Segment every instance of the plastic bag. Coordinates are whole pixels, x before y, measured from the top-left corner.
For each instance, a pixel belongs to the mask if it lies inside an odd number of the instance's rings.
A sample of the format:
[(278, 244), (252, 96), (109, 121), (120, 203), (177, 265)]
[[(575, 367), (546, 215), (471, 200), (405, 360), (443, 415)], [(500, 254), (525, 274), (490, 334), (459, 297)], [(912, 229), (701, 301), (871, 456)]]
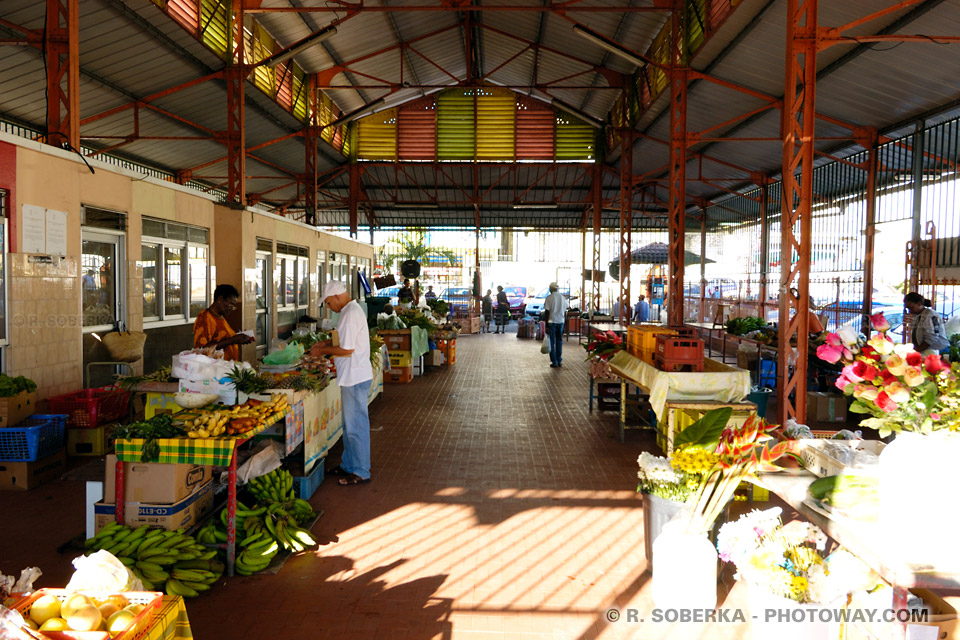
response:
[(263, 359), (263, 364), (274, 365), (284, 365), (293, 364), (300, 360), (304, 353), (303, 347), (296, 342), (292, 342), (283, 349), (269, 354)]
[(44, 637), (37, 634), (30, 634), (24, 630), (26, 624), (22, 615), (17, 611), (0, 606), (0, 639), (5, 640), (31, 640), (38, 637)]
[(749, 355), (756, 355), (760, 352), (757, 346), (749, 343), (741, 343), (738, 347), (738, 354), (741, 353)]
[(69, 590), (122, 592), (127, 591), (144, 591), (143, 583), (131, 573), (128, 568), (109, 552), (101, 549), (88, 556), (79, 556), (72, 561), (75, 571), (65, 588)]
[(283, 454), (282, 445), (278, 442), (270, 440), (265, 442), (263, 447), (246, 461), (237, 471), (237, 477), (239, 484), (246, 484), (250, 479), (264, 475), (280, 467), (282, 463), (281, 458)]
[(790, 439), (813, 439), (813, 433), (807, 425), (799, 424), (794, 418), (789, 418), (784, 425), (784, 434)]
[(544, 340), (541, 347), (541, 354), (549, 354), (551, 350), (550, 342), (548, 340)]

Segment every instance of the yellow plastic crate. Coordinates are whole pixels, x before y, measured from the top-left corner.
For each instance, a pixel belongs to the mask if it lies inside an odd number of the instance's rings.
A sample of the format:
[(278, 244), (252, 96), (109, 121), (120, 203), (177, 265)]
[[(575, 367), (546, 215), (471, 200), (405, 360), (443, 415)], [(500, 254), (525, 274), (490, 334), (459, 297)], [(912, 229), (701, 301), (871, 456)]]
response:
[(649, 364), (653, 365), (653, 356), (656, 351), (656, 337), (658, 334), (673, 335), (678, 335), (677, 331), (661, 325), (631, 325), (628, 327), (627, 338), (628, 353), (640, 359)]
[(750, 415), (756, 415), (756, 404), (748, 402), (738, 403), (668, 401), (665, 406), (666, 420), (658, 420), (657, 429), (657, 443), (667, 456), (671, 455), (673, 451), (673, 443), (675, 435), (698, 420), (707, 412), (714, 409), (729, 407), (733, 409), (730, 423), (738, 426), (742, 425)]
[(391, 368), (398, 368), (411, 367), (413, 364), (412, 351), (391, 351), (389, 354), (389, 359)]

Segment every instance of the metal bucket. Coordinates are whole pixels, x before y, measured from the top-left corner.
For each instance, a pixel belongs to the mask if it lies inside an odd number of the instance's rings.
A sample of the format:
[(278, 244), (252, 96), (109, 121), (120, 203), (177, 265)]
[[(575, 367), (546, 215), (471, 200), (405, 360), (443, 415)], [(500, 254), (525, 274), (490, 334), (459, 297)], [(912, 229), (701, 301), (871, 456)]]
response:
[(653, 563), (653, 542), (660, 533), (664, 525), (678, 512), (682, 509), (684, 503), (664, 499), (647, 493), (642, 494), (644, 517), (644, 538), (645, 552), (648, 563), (648, 568), (652, 571)]

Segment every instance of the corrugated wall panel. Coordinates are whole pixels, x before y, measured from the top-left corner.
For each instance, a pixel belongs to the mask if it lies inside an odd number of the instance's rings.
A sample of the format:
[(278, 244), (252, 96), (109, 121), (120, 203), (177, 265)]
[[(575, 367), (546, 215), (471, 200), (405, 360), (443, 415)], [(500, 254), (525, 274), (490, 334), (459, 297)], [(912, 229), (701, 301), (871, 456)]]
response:
[(553, 109), (541, 102), (518, 95), (516, 102), (516, 159), (521, 160), (554, 160), (554, 127), (556, 118)]
[[(275, 48), (275, 41), (266, 30), (258, 23), (254, 22), (252, 50), (246, 54), (251, 57), (254, 65), (272, 55)], [(275, 69), (262, 65), (255, 68), (254, 73), (254, 81), (257, 87), (269, 95), (273, 95), (275, 88)]]
[(455, 89), (439, 93), (437, 100), (437, 120), (438, 160), (473, 160), (475, 155), (474, 90)]
[(595, 129), (579, 120), (566, 114), (557, 114), (556, 119), (556, 160), (593, 160), (595, 155)]
[(397, 109), (389, 109), (362, 119), (358, 121), (358, 143), (357, 154), (359, 159), (372, 160), (395, 160), (397, 153)]
[(192, 33), (197, 33), (199, 29), (199, 14), (197, 4), (197, 0), (168, 0), (165, 4), (169, 15)]
[(224, 54), (227, 50), (228, 25), (229, 21), (226, 3), (222, 0), (201, 0), (201, 19), (200, 32), (202, 41), (209, 47), (220, 54)]
[(398, 152), (400, 160), (435, 160), (437, 151), (437, 130), (436, 105), (433, 95), (401, 106), (398, 111)]
[(292, 111), (295, 116), (302, 121), (306, 121), (307, 117), (307, 89), (304, 72), (297, 64), (292, 65), (291, 82), (291, 86), (293, 97)]
[(476, 100), (476, 159), (481, 160), (514, 160), (516, 100), (512, 91), (505, 89), (478, 89)]

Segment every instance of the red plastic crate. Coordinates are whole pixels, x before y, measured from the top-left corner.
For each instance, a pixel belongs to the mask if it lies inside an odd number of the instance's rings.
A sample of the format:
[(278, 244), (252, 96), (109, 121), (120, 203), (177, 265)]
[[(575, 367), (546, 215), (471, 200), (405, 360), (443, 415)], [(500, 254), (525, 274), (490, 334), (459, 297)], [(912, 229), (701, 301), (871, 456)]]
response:
[(117, 386), (99, 387), (48, 398), (51, 413), (68, 415), (68, 428), (96, 428), (104, 424), (121, 419), (127, 415), (131, 394)]
[(705, 369), (702, 355), (698, 361), (692, 360), (671, 360), (663, 358), (658, 352), (654, 357), (654, 367), (661, 371), (674, 372), (701, 372)]
[(704, 345), (702, 340), (695, 337), (661, 335), (657, 336), (656, 355), (665, 361), (681, 362), (700, 362), (702, 367)]

